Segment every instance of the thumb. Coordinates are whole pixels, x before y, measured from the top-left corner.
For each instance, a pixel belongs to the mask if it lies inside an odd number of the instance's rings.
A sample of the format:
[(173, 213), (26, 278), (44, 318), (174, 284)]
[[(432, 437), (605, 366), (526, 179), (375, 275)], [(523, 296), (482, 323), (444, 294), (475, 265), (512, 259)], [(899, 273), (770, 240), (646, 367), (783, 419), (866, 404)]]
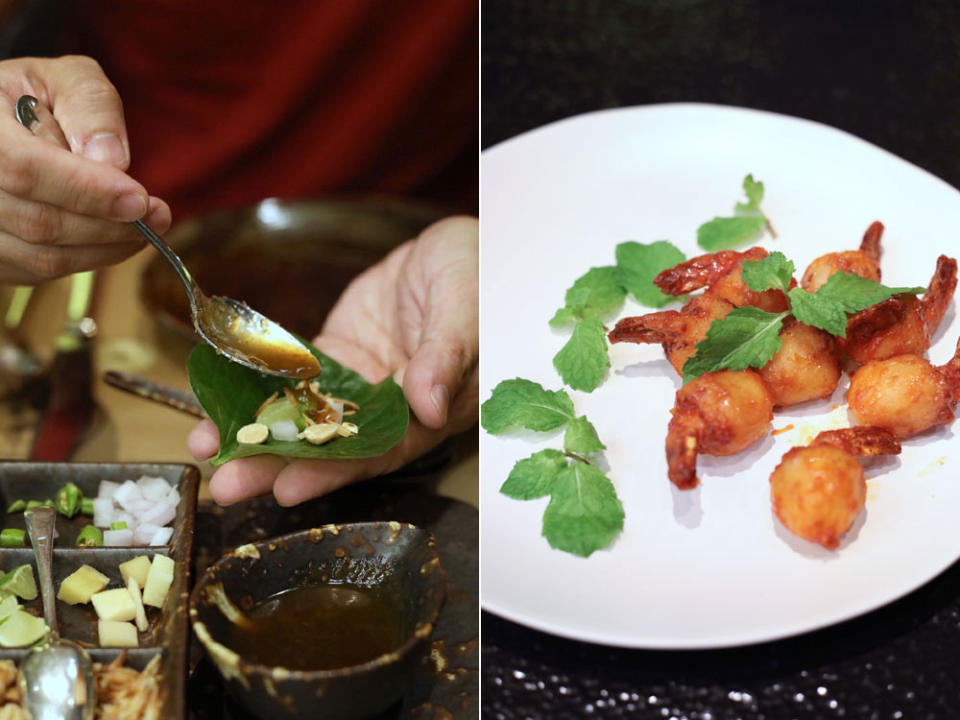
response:
[(44, 79), (52, 104), (51, 110), (62, 129), (72, 151), (89, 159), (108, 164), (126, 171), (130, 162), (130, 153), (121, 100), (118, 93), (97, 62), (91, 58), (82, 56), (67, 56), (49, 61), (44, 74)]

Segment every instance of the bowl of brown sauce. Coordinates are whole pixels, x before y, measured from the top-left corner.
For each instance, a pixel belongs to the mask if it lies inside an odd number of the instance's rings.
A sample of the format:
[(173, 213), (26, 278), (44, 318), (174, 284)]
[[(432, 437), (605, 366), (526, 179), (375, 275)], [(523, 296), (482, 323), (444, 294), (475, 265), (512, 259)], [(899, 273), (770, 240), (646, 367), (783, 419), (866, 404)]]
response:
[[(393, 521), (324, 526), (242, 546), (224, 556), (201, 575), (190, 598), (189, 611), (194, 630), (233, 696), (245, 708), (264, 718), (298, 718), (352, 720), (374, 717), (398, 702), (416, 673), (428, 660), (429, 641), (443, 602), (444, 580), (432, 534), (412, 525)], [(227, 618), (235, 609), (240, 617)]]

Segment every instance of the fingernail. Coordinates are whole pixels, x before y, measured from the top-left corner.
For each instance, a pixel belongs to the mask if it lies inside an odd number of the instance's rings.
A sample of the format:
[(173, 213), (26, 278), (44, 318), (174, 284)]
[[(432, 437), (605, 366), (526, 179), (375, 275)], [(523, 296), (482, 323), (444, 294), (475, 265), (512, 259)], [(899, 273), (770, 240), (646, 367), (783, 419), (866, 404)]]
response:
[(139, 219), (143, 217), (147, 210), (146, 200), (141, 195), (132, 193), (122, 195), (115, 200), (112, 207), (112, 214), (117, 220), (126, 221), (131, 221)]
[(431, 389), (430, 396), (431, 400), (435, 407), (442, 423), (446, 422), (448, 404), (449, 400), (449, 396), (447, 388), (442, 384), (437, 384)]
[(123, 165), (126, 161), (126, 153), (120, 139), (112, 133), (102, 133), (93, 136), (86, 143), (83, 150), (84, 156), (89, 159), (114, 165)]

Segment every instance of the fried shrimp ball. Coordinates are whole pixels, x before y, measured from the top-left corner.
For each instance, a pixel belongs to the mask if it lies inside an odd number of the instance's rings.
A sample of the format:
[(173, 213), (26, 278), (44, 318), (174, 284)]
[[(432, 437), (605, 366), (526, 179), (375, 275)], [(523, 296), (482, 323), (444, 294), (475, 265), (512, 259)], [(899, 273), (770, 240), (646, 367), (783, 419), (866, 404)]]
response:
[(864, 506), (866, 497), (866, 484), (862, 468), (856, 457), (900, 453), (900, 444), (892, 434), (880, 428), (858, 427), (821, 433), (808, 447), (793, 448), (787, 452), (770, 477), (771, 501), (775, 515), (790, 532), (806, 540), (817, 543), (828, 549), (836, 548), (841, 538), (849, 529)]
[(670, 310), (621, 319), (608, 335), (610, 342), (658, 343), (662, 344), (668, 360), (678, 373), (682, 373), (683, 364), (695, 353), (695, 345), (704, 339), (712, 322), (727, 315), (735, 307), (725, 300), (706, 294), (693, 297), (680, 311)]
[(882, 360), (904, 354), (922, 355), (929, 347), (931, 338), (938, 327), (953, 296), (957, 283), (957, 261), (942, 254), (938, 259), (935, 271), (927, 290), (922, 299), (909, 294), (898, 295), (852, 316), (848, 324), (847, 339), (844, 344), (845, 353), (854, 363), (862, 365), (872, 360)]
[(754, 306), (769, 312), (781, 312), (788, 309), (788, 301), (781, 290), (752, 291), (743, 281), (741, 264), (745, 261), (756, 261), (767, 257), (769, 253), (761, 247), (754, 247), (742, 252), (728, 250), (696, 257), (663, 271), (654, 279), (654, 283), (666, 294), (678, 296), (706, 287), (705, 293), (725, 300), (735, 306)]
[(835, 389), (842, 374), (835, 339), (830, 334), (794, 320), (787, 324), (780, 334), (781, 347), (764, 367), (759, 369), (759, 374), (769, 389), (776, 407), (783, 407), (830, 395)]
[(910, 437), (936, 425), (948, 423), (954, 419), (953, 408), (957, 400), (958, 387), (957, 356), (945, 367), (934, 367), (927, 359), (914, 355), (901, 355), (896, 357), (870, 362), (858, 369), (851, 380), (847, 395), (849, 408), (857, 424), (881, 427), (901, 438)]
[(881, 247), (880, 243), (884, 227), (878, 220), (869, 226), (864, 235), (859, 250), (829, 253), (815, 259), (807, 268), (800, 281), (801, 288), (812, 293), (826, 283), (830, 276), (837, 272), (842, 271), (879, 282), (881, 278), (880, 261)]
[(729, 455), (742, 451), (768, 433), (773, 414), (773, 399), (766, 385), (753, 370), (735, 371), (724, 370), (705, 374), (688, 383), (677, 392), (666, 440), (666, 453), (669, 479), (680, 489), (692, 489), (699, 483), (696, 474), (696, 461), (698, 454)]

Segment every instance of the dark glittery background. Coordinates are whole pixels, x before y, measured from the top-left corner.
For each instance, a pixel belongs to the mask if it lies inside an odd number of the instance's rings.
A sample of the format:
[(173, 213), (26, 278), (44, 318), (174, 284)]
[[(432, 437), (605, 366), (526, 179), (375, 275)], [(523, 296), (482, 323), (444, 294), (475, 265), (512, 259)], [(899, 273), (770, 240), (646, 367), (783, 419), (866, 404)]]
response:
[[(714, 0), (482, 0), (481, 138), (485, 147), (557, 119), (602, 108), (676, 101), (699, 101), (753, 107), (812, 119), (852, 132), (960, 187), (960, 2), (883, 2)], [(733, 650), (697, 652), (624, 651), (558, 639), (485, 614), (482, 619), (482, 718), (652, 718), (701, 720), (807, 718), (932, 719), (960, 717), (960, 566), (954, 566), (931, 583), (892, 605), (842, 625), (789, 640)], [(945, 227), (943, 251), (960, 244)]]

